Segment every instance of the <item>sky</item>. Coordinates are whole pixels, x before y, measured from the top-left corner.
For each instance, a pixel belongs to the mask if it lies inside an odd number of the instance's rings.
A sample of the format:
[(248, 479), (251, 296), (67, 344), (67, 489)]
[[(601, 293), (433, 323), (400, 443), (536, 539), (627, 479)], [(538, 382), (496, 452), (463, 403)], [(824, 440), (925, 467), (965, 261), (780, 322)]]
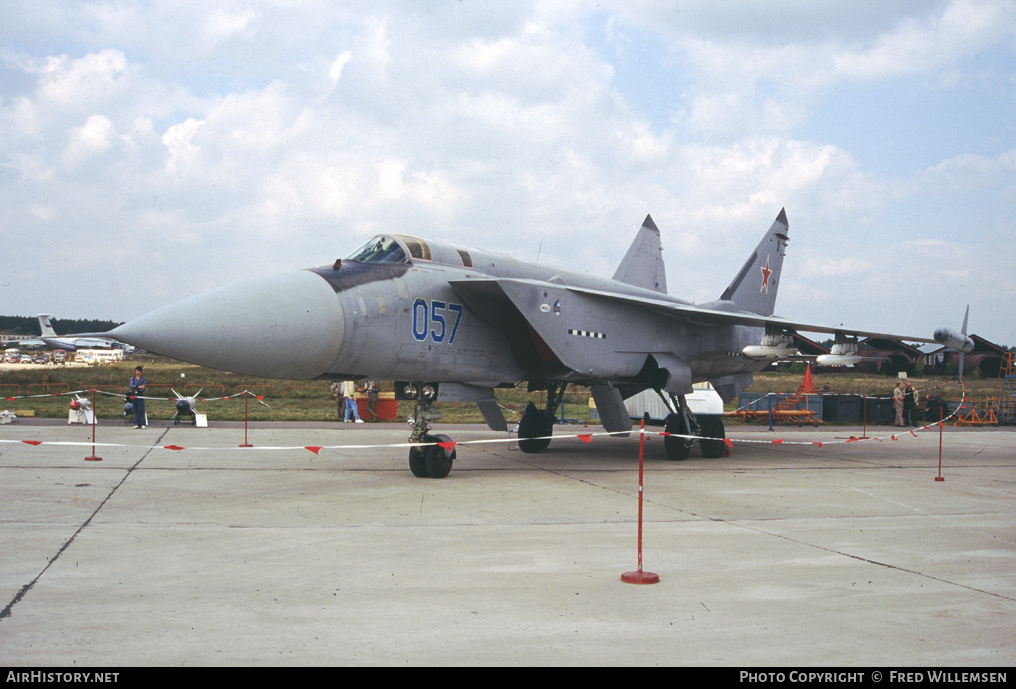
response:
[(970, 331), (998, 344), (1016, 346), (1016, 0), (832, 0), (536, 1), (532, 2), (287, 0), (278, 2), (5, 0), (0, 6), (0, 314), (52, 313), (59, 317), (127, 320), (191, 294), (280, 271), (331, 264), (379, 232), (409, 233), (610, 277), (648, 213), (661, 229), (670, 294), (698, 303), (717, 299), (782, 208), (787, 210), (790, 240), (775, 312), (793, 320), (927, 337), (940, 325), (958, 329), (970, 304)]

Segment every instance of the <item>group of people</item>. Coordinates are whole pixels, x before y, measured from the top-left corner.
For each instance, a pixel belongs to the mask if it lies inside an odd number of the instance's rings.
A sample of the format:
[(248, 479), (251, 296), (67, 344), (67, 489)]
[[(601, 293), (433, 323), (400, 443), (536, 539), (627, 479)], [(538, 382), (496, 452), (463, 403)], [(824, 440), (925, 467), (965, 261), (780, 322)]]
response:
[(918, 418), (916, 401), (917, 397), (917, 391), (908, 380), (900, 380), (893, 392), (894, 406), (896, 414), (895, 422), (895, 426), (915, 426), (919, 425), (917, 422)]
[[(147, 420), (144, 399), (144, 395), (147, 383), (142, 366), (137, 366), (133, 375), (129, 381), (129, 389), (128, 400), (132, 403), (136, 430), (146, 428)], [(344, 403), (344, 420), (347, 422), (364, 423), (359, 414), (355, 397), (357, 390), (354, 380), (333, 383), (330, 387), (332, 393), (340, 405)], [(360, 391), (367, 393), (367, 413), (370, 417), (370, 422), (379, 420), (377, 410), (380, 388), (379, 382), (370, 379)], [(342, 416), (342, 410), (340, 406), (338, 415)]]
[[(333, 383), (330, 387), (333, 396), (337, 401), (339, 415), (346, 422), (364, 423), (359, 414), (355, 396), (357, 391), (356, 383), (352, 380)], [(379, 382), (369, 379), (360, 391), (367, 393), (367, 406), (366, 413), (370, 416), (369, 421), (373, 422), (378, 420), (377, 408), (380, 388)], [(345, 408), (344, 413), (342, 409), (343, 403)]]
[[(892, 391), (895, 411), (895, 426), (919, 426), (920, 414), (918, 407), (918, 392), (909, 379), (898, 381), (896, 388)], [(944, 400), (938, 396), (925, 396), (926, 408), (923, 416), (930, 421), (937, 421), (945, 415), (946, 406)]]

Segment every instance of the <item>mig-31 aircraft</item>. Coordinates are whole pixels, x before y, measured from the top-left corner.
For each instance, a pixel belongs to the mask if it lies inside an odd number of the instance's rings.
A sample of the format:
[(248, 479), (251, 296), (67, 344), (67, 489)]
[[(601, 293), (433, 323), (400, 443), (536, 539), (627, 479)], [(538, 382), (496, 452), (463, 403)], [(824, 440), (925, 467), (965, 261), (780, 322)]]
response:
[[(668, 295), (659, 229), (648, 215), (611, 280), (552, 268), (480, 250), (468, 250), (404, 234), (381, 234), (333, 265), (288, 272), (190, 297), (123, 324), (108, 335), (158, 354), (213, 368), (259, 376), (298, 379), (394, 379), (397, 398), (415, 400), (408, 462), (415, 476), (444, 478), (456, 455), (448, 437), (431, 434), (430, 423), (441, 416), (430, 406), (437, 401), (475, 401), (491, 430), (508, 430), (493, 389), (527, 380), (529, 391), (547, 391), (544, 409), (529, 402), (518, 424), (519, 447), (525, 452), (544, 451), (551, 441), (555, 409), (568, 385), (588, 386), (606, 431), (623, 434), (633, 427), (623, 400), (646, 389), (654, 389), (668, 405), (666, 452), (669, 459), (684, 459), (697, 438), (706, 457), (722, 454), (724, 431), (721, 416), (697, 419), (685, 402), (694, 382), (709, 381), (726, 402), (751, 383), (753, 373), (796, 354), (792, 335), (798, 330), (834, 334), (836, 345), (821, 363), (847, 364), (857, 360), (856, 337), (902, 338), (895, 335), (788, 321), (772, 316), (789, 233), (783, 209), (718, 300), (696, 305)], [(942, 328), (944, 343), (964, 350), (973, 344), (967, 336)]]

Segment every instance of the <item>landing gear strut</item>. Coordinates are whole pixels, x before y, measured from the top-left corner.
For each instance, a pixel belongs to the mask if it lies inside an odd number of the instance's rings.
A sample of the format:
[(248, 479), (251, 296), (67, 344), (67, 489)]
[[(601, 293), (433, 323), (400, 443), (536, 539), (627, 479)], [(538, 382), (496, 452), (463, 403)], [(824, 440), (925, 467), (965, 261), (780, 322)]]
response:
[(665, 430), (668, 435), (665, 436), (664, 443), (667, 458), (673, 461), (684, 461), (689, 455), (690, 449), (694, 443), (694, 439), (687, 436), (697, 436), (700, 430), (694, 415), (688, 407), (684, 395), (670, 395), (669, 405), (674, 411), (665, 418)]
[(449, 436), (429, 434), (430, 422), (441, 419), (441, 413), (431, 408), (437, 395), (435, 387), (427, 385), (406, 384), (402, 392), (405, 397), (416, 399), (414, 415), (408, 418), (411, 428), (409, 443), (419, 443), (425, 445), (411, 447), (409, 453), (409, 465), (414, 476), (422, 478), (444, 478), (450, 473), (456, 454), (454, 449), (449, 450), (436, 443), (451, 443)]
[(704, 457), (709, 458), (723, 457), (726, 447), (724, 440), (725, 434), (722, 417), (714, 414), (704, 415), (696, 417), (689, 408), (684, 395), (670, 395), (669, 401), (662, 391), (658, 392), (673, 411), (665, 418), (665, 430), (669, 435), (665, 436), (664, 444), (667, 458), (673, 461), (686, 460), (697, 437)]
[(545, 409), (541, 410), (532, 402), (528, 403), (523, 413), (518, 426), (519, 449), (526, 453), (537, 453), (546, 449), (551, 441), (555, 416), (554, 410), (560, 405), (567, 383), (548, 383), (546, 388), (547, 392), (547, 399)]

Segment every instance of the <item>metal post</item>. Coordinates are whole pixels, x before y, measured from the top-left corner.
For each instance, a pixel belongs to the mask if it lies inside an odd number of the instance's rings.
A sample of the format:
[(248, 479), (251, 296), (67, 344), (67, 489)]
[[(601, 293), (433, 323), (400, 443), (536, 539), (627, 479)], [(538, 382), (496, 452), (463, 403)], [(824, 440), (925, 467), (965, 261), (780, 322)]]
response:
[(247, 437), (248, 419), (248, 400), (249, 392), (245, 389), (244, 393), (245, 409), (244, 441), (244, 443), (240, 444), (239, 447), (252, 447), (252, 445), (248, 443)]
[(942, 453), (943, 421), (944, 407), (939, 407), (940, 413), (939, 430), (940, 428), (939, 439), (939, 457), (938, 474), (935, 478), (935, 480), (940, 482), (945, 480), (942, 474)]
[(621, 575), (621, 580), (626, 583), (637, 584), (653, 584), (659, 582), (659, 576), (654, 573), (643, 571), (642, 560), (642, 535), (643, 513), (643, 480), (645, 425), (645, 419), (646, 413), (643, 417), (640, 429), (639, 462), (638, 505), (638, 537), (637, 541), (638, 555), (638, 570), (633, 572), (626, 572)]
[(96, 388), (91, 388), (92, 396), (92, 455), (84, 457), (85, 461), (102, 461), (102, 458), (96, 455), (95, 448), (95, 436), (96, 414), (96, 401), (95, 403)]

